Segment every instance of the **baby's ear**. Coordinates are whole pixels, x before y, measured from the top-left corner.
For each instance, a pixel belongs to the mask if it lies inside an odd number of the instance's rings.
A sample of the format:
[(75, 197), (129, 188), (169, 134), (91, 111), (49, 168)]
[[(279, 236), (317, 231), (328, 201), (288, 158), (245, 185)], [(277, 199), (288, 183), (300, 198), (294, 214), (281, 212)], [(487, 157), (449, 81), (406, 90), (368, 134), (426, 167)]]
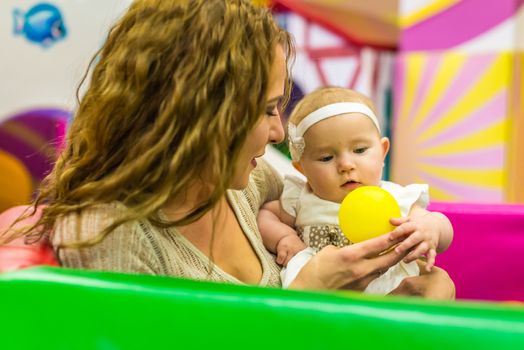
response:
[(383, 159), (385, 159), (385, 158), (388, 153), (390, 147), (390, 143), (389, 138), (385, 137), (382, 137), (380, 141), (382, 146), (383, 152)]
[(292, 161), (292, 164), (295, 169), (301, 173), (304, 174), (302, 167), (298, 161)]

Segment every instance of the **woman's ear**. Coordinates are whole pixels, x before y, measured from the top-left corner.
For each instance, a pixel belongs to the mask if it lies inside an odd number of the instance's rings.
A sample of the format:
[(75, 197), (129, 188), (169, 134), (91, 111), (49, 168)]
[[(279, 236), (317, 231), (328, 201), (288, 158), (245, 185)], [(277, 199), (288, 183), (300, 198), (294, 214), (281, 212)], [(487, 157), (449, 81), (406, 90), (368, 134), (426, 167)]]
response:
[(384, 161), (388, 153), (390, 146), (390, 142), (388, 138), (386, 137), (382, 137), (380, 141), (382, 146), (383, 152), (383, 159)]
[(292, 164), (295, 169), (301, 173), (304, 174), (302, 167), (298, 161), (292, 161)]

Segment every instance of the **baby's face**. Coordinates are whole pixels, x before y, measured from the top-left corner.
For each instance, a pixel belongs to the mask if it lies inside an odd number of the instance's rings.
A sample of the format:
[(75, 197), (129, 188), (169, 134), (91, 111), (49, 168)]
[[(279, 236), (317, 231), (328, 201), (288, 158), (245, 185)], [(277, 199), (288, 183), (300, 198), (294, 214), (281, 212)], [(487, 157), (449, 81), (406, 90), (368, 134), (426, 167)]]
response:
[(389, 148), (389, 139), (381, 138), (377, 129), (371, 120), (366, 116), (360, 113), (349, 113), (328, 118), (317, 123), (308, 129), (304, 135), (305, 147), (304, 152), (299, 162), (303, 174), (307, 177), (310, 187), (317, 196), (323, 199), (340, 203), (348, 193), (360, 186), (367, 185), (379, 185), (381, 179), (385, 157)]

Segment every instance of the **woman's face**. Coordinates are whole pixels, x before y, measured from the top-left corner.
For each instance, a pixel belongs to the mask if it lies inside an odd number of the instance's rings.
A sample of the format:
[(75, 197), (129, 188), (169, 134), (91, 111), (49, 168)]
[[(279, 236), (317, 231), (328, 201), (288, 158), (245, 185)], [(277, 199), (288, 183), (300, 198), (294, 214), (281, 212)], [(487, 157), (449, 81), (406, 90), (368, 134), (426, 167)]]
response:
[(281, 46), (277, 44), (275, 58), (271, 68), (269, 84), (268, 85), (268, 99), (266, 103), (266, 112), (260, 117), (258, 122), (249, 133), (241, 151), (236, 166), (234, 178), (232, 185), (232, 189), (242, 189), (246, 187), (248, 183), (250, 173), (256, 166), (256, 158), (260, 157), (264, 154), (266, 145), (271, 142), (278, 143), (283, 141), (285, 135), (278, 107), (284, 93), (285, 83), (287, 76), (285, 52)]

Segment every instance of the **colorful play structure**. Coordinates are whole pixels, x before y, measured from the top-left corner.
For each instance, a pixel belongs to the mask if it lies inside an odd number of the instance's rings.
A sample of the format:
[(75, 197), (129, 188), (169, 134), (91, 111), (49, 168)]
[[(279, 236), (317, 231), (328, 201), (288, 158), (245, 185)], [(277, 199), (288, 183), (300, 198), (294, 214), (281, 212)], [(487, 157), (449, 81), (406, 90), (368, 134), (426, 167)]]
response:
[[(384, 129), (393, 141), (387, 176), (397, 183), (428, 182), (432, 201), (429, 208), (445, 213), (453, 223), (456, 235), (450, 249), (437, 257), (437, 264), (448, 272), (456, 284), (457, 302), (430, 302), (414, 298), (380, 297), (348, 292), (303, 292), (211, 283), (163, 277), (71, 270), (60, 267), (46, 241), (30, 246), (20, 239), (0, 248), (0, 305), (1, 349), (65, 348), (80, 349), (201, 348), (330, 348), (349, 346), (390, 349), (416, 347), (428, 349), (457, 348), (487, 349), (524, 347), (524, 264), (520, 256), (524, 250), (524, 111), (524, 0), (400, 0), (368, 1), (276, 0), (270, 1), (278, 21), (296, 37), (297, 57), (293, 70), (296, 98), (322, 85), (336, 85), (354, 88), (372, 97), (379, 108)], [(48, 45), (39, 44), (12, 30), (14, 23), (0, 22), (0, 39), (4, 47), (0, 89), (0, 230), (7, 228), (25, 208), (62, 147), (68, 121), (74, 113), (74, 90), (92, 53), (102, 44), (109, 24), (124, 10), (131, 0), (55, 0), (50, 2), (68, 34)], [(0, 5), (4, 18), (27, 15), (39, 2), (8, 0)], [(277, 151), (273, 163), (284, 173), (292, 171), (287, 158)]]

